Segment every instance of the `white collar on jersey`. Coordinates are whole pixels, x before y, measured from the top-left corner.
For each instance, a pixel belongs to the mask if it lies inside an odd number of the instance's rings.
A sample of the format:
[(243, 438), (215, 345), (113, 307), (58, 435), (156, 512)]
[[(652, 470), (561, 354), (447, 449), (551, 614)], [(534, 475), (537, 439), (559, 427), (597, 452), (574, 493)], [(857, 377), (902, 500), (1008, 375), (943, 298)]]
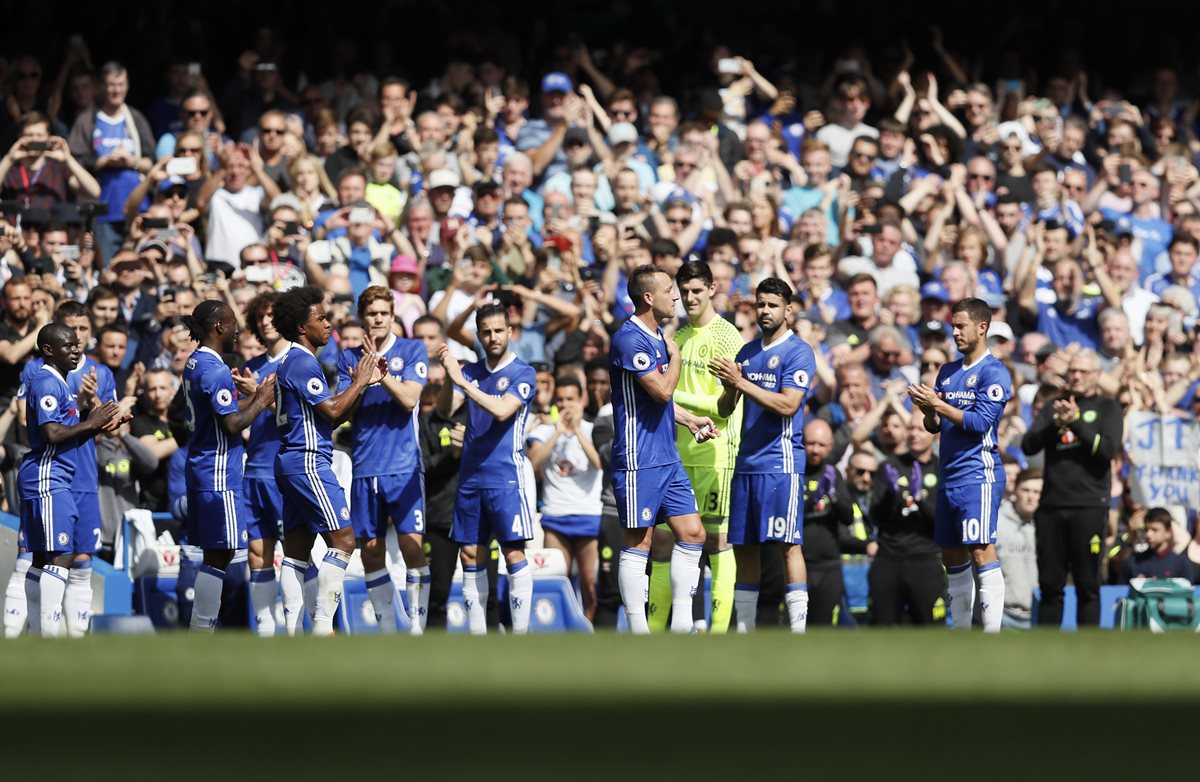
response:
[(203, 345), (197, 348), (197, 352), (206, 352), (211, 354), (219, 359), (221, 358), (220, 354), (208, 347)]
[(769, 344), (762, 343), (762, 349), (765, 351), (783, 343), (793, 336), (793, 332), (789, 329), (784, 331), (784, 335)]
[(49, 371), (55, 377), (65, 384), (67, 384), (65, 380), (56, 368), (51, 365), (51, 364), (47, 362), (43, 364), (42, 369)]
[(483, 359), (481, 363), (490, 374), (500, 371), (516, 360), (516, 354), (510, 351), (506, 355), (495, 368), (490, 367), (486, 358)]
[(385, 339), (385, 343), (377, 348), (377, 352), (380, 354), (384, 354), (395, 344), (396, 336), (394, 332), (389, 331), (387, 338)]
[(267, 363), (277, 363), (283, 358), (295, 343), (285, 340), (280, 343), (285, 347), (277, 353), (275, 355), (267, 354)]
[(988, 349), (975, 363), (969, 365), (965, 364), (962, 367), (962, 371), (966, 371), (974, 368), (985, 360), (992, 355)]
[(291, 347), (302, 351), (315, 358), (315, 355), (304, 346), (297, 342), (291, 343)]
[(645, 332), (656, 339), (660, 338), (658, 330), (652, 332), (635, 314), (628, 319), (632, 321)]

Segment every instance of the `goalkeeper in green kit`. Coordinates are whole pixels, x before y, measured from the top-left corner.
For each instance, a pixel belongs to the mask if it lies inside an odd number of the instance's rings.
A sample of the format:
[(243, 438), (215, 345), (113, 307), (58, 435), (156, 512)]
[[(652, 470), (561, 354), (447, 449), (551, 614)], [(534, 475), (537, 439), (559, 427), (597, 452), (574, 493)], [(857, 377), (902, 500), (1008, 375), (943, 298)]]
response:
[[(718, 355), (734, 360), (744, 341), (735, 326), (717, 314), (710, 302), (715, 291), (711, 270), (705, 262), (687, 262), (680, 269), (675, 279), (690, 323), (675, 334), (682, 361), (679, 380), (673, 399), (677, 409), (682, 408), (693, 415), (711, 417), (721, 434), (718, 438), (698, 443), (687, 426), (677, 425), (677, 446), (685, 469), (691, 482), (706, 533), (705, 549), (712, 574), (712, 604), (710, 633), (726, 633), (731, 617), (736, 568), (733, 552), (726, 539), (730, 484), (740, 438), (742, 410), (740, 402), (728, 419), (717, 414), (717, 404), (722, 392), (721, 382), (708, 370), (708, 363)], [(674, 539), (666, 525), (658, 525), (654, 530), (651, 554), (652, 566), (649, 591), (648, 622), (652, 632), (666, 631), (671, 606), (670, 557)]]

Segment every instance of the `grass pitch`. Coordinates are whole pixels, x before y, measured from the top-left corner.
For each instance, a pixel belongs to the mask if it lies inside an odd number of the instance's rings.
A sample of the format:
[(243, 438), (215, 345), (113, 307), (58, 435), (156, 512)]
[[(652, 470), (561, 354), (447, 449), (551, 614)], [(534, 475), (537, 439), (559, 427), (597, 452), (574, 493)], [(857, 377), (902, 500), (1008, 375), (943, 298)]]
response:
[[(739, 779), (747, 774), (948, 778), (966, 773), (973, 779), (1094, 772), (1107, 779), (1146, 768), (1145, 748), (1166, 727), (1186, 738), (1200, 699), (1197, 637), (1103, 632), (966, 635), (940, 631), (813, 632), (802, 638), (775, 631), (750, 636), (633, 638), (614, 634), (472, 638), (460, 636), (259, 639), (234, 632), (215, 636), (96, 637), (74, 642), (29, 640), (0, 643), (0, 748), (0, 769), (46, 767), (46, 759), (84, 760), (104, 778), (181, 778), (285, 774), (290, 778), (356, 778), (366, 771), (439, 779)], [(1156, 773), (1172, 767), (1169, 755), (1158, 755)], [(1130, 736), (1150, 741), (1124, 750)]]

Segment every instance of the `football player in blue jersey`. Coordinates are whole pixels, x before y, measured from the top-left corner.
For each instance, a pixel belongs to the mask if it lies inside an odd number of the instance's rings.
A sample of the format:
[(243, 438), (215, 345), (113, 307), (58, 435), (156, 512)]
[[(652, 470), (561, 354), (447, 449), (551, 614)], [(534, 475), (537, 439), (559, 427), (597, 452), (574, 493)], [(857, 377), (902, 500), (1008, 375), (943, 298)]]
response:
[(210, 300), (198, 304), (193, 313), (180, 319), (199, 346), (186, 361), (183, 375), (183, 390), (186, 407), (185, 422), (190, 433), (185, 468), (189, 543), (204, 550), (204, 561), (196, 578), (190, 630), (210, 633), (215, 627), (220, 609), (225, 571), (237, 550), (245, 549), (248, 538), (246, 527), (247, 516), (242, 497), (244, 451), (242, 433), (272, 403), (274, 384), (272, 377), (257, 385), (252, 394), (240, 399), (234, 376), (220, 354), (234, 351), (239, 329), (233, 310), (223, 302)]
[(284, 544), (285, 566), (281, 572), (285, 614), (300, 613), (304, 604), (302, 579), (316, 534), (320, 534), (329, 548), (318, 567), (318, 590), (313, 622), (313, 635), (333, 635), (333, 620), (342, 596), (345, 572), (356, 545), (345, 495), (332, 470), (332, 430), (354, 413), (368, 387), (380, 382), (388, 370), (384, 357), (368, 352), (355, 368), (349, 386), (336, 396), (331, 391), (316, 356), (327, 344), (332, 330), (322, 290), (312, 285), (287, 291), (274, 300), (273, 323), (283, 337), (293, 343), (275, 372), (276, 420), (281, 444), (275, 460), (275, 473), (283, 498)]
[[(75, 551), (62, 610), (70, 637), (81, 637), (86, 634), (90, 623), (92, 599), (92, 557), (100, 547), (102, 523), (98, 498), (98, 482), (95, 440), (90, 437), (80, 441), (76, 454), (76, 467), (71, 490), (79, 517), (75, 542), (79, 549)], [(110, 368), (83, 354), (79, 363), (66, 377), (68, 387), (76, 396), (80, 411), (88, 411), (97, 402), (118, 402), (114, 377)], [(59, 304), (55, 312), (55, 322), (61, 323), (74, 331), (81, 346), (89, 344), (91, 337), (91, 325), (85, 305), (72, 299)], [(36, 356), (28, 361), (22, 370), (18, 392), (20, 424), (26, 426), (25, 409), (26, 391), (33, 376), (44, 364), (43, 358)], [(121, 414), (122, 422), (128, 419), (128, 411), (123, 409)], [(6, 602), (6, 612), (11, 609)]]
[(1007, 478), (1000, 458), (998, 429), (1005, 407), (1012, 395), (1010, 372), (988, 349), (986, 337), (992, 312), (983, 300), (969, 297), (953, 306), (951, 321), (955, 343), (964, 358), (943, 365), (932, 388), (924, 384), (910, 386), (908, 394), (923, 414), (925, 428), (932, 433), (941, 433), (940, 451), (941, 475), (935, 509), (935, 540), (940, 547), (948, 576), (951, 616), (956, 629), (970, 630), (976, 589), (972, 563), (979, 578), (979, 594), (984, 632), (999, 632), (1004, 608), (1004, 584), (995, 548), (997, 516)]
[(761, 339), (745, 344), (734, 361), (718, 356), (710, 361), (711, 370), (725, 386), (717, 406), (722, 417), (731, 414), (740, 397), (745, 397), (742, 433), (731, 490), (729, 540), (734, 546), (738, 576), (734, 594), (738, 632), (749, 632), (755, 628), (760, 575), (760, 545), (768, 542), (782, 547), (787, 579), (786, 603), (792, 632), (805, 632), (808, 609), (807, 573), (803, 552), (804, 403), (817, 367), (811, 346), (792, 333), (790, 321), (792, 310), (790, 285), (778, 278), (766, 278), (756, 288), (755, 303)]
[[(20, 518), (28, 549), (32, 554), (32, 568), (40, 569), (36, 585), (40, 597), (30, 596), (31, 611), (36, 603), (39, 616), (30, 619), (39, 623), (41, 636), (57, 637), (69, 575), (75, 552), (88, 550), (95, 540), (95, 530), (80, 527), (72, 489), (78, 452), (82, 443), (103, 431), (111, 431), (120, 422), (118, 405), (111, 401), (94, 404), (86, 420), (81, 422), (76, 398), (65, 378), (80, 362), (82, 350), (74, 331), (62, 323), (50, 323), (39, 331), (37, 341), (39, 356), (44, 363), (30, 378), (26, 390), (27, 433), (30, 449), (25, 455), (18, 471), (18, 493), (20, 497)], [(27, 579), (27, 588), (34, 585)]]
[(508, 570), (510, 615), (513, 633), (522, 634), (528, 631), (532, 594), (532, 578), (524, 552), (525, 542), (532, 537), (532, 514), (527, 495), (527, 461), (524, 453), (526, 424), (536, 389), (536, 371), (509, 350), (511, 334), (506, 308), (496, 301), (481, 306), (476, 314), (477, 336), (485, 355), (484, 359), (462, 367), (445, 344), (440, 347), (437, 354), (450, 382), (444, 384), (437, 400), (438, 414), (448, 419), (465, 399), (468, 411), (451, 536), (461, 547), (460, 557), (464, 569), (463, 598), (467, 609), (469, 630), (473, 634), (486, 634), (487, 562), (490, 539), (497, 539)]
[[(277, 591), (274, 557), (282, 523), (282, 498), (274, 474), (274, 464), (279, 445), (279, 435), (273, 411), (268, 409), (259, 414), (250, 426), (245, 448), (246, 456), (242, 487), (244, 501), (249, 514), (247, 522), (251, 605), (255, 615), (258, 636), (269, 637), (276, 634), (275, 610)], [(255, 383), (260, 383), (273, 376), (291, 344), (274, 327), (272, 309), (277, 293), (268, 291), (251, 300), (246, 313), (247, 327), (265, 348), (265, 353), (246, 362), (245, 371)], [(290, 635), (294, 635), (301, 616), (285, 616), (285, 627)]]
[(612, 482), (619, 518), (625, 528), (617, 578), (631, 633), (649, 634), (646, 610), (648, 587), (647, 564), (655, 523), (666, 522), (675, 536), (670, 569), (673, 632), (692, 632), (692, 600), (699, 577), (699, 561), (706, 537), (690, 480), (684, 470), (676, 443), (676, 424), (687, 426), (698, 442), (720, 435), (711, 418), (693, 414), (671, 401), (680, 377), (682, 362), (677, 342), (665, 338), (660, 325), (674, 317), (679, 297), (673, 278), (659, 266), (645, 265), (633, 270), (627, 286), (635, 311), (613, 337), (608, 357), (615, 431), (612, 449)]
[(338, 366), (338, 391), (348, 388), (354, 371), (364, 354), (378, 354), (387, 360), (388, 370), (379, 385), (369, 388), (352, 416), (353, 476), (351, 487), (351, 515), (366, 577), (368, 593), (382, 632), (396, 632), (393, 582), (386, 566), (386, 533), (389, 517), (396, 530), (399, 547), (407, 568), (406, 581), (411, 633), (423, 633), (428, 606), (430, 574), (423, 547), (425, 521), (423, 465), (417, 434), (417, 409), (428, 372), (428, 357), (424, 342), (398, 337), (394, 332), (394, 299), (388, 287), (370, 286), (359, 296), (358, 313), (366, 329), (364, 346), (340, 351)]

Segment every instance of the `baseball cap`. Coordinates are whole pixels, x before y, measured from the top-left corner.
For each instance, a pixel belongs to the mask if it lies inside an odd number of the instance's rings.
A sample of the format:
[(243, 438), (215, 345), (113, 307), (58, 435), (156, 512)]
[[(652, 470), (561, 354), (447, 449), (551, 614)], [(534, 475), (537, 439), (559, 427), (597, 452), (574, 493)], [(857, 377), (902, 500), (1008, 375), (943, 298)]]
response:
[(1010, 342), (1015, 340), (1014, 334), (1009, 324), (1002, 321), (992, 321), (989, 326), (987, 334), (988, 339), (996, 338), (1006, 340)]
[(673, 204), (682, 204), (690, 207), (694, 205), (694, 200), (688, 192), (681, 188), (673, 188), (663, 200), (663, 210)]
[(491, 179), (482, 179), (476, 182), (472, 189), (475, 196), (479, 196), (488, 193), (497, 191), (501, 189), (501, 184)]
[(994, 309), (1000, 309), (1005, 307), (1007, 303), (1007, 297), (1002, 293), (990, 290), (982, 290), (977, 294), (980, 299), (986, 303), (989, 308)]
[(586, 129), (578, 127), (571, 127), (566, 132), (564, 137), (563, 146), (566, 147), (571, 146), (586, 145), (590, 143)]
[(187, 190), (187, 182), (182, 177), (176, 176), (170, 176), (162, 180), (159, 184), (157, 189), (160, 194), (176, 188)]
[(934, 320), (929, 320), (921, 324), (920, 329), (920, 338), (927, 338), (925, 337), (935, 338), (941, 340), (946, 338), (946, 331), (945, 324), (940, 321)]
[(169, 260), (172, 256), (172, 252), (167, 243), (159, 239), (153, 238), (146, 238), (138, 245), (136, 250), (139, 256), (147, 250), (156, 250), (162, 254), (164, 260)]
[(457, 188), (460, 184), (460, 180), (457, 174), (448, 169), (438, 169), (430, 173), (426, 181), (426, 189), (430, 191), (444, 187)]
[(810, 310), (805, 310), (796, 315), (796, 319), (806, 321), (814, 326), (818, 326), (825, 329), (828, 325), (822, 320), (819, 314)]
[(920, 297), (922, 300), (927, 299), (931, 299), (939, 301), (943, 303), (948, 303), (949, 299), (944, 287), (938, 281), (930, 281), (921, 286)]
[(399, 253), (392, 258), (390, 269), (390, 273), (405, 273), (414, 275), (418, 274), (418, 265), (416, 259), (408, 255)]
[(136, 266), (144, 265), (145, 260), (135, 252), (129, 251), (122, 251), (115, 254), (109, 263), (109, 268), (115, 269), (119, 266), (125, 266), (129, 265)]
[(638, 138), (638, 133), (635, 127), (631, 123), (625, 122), (620, 122), (612, 125), (609, 132), (607, 140), (610, 145), (615, 145), (623, 143), (635, 143)]
[(571, 92), (573, 88), (572, 80), (565, 74), (561, 72), (550, 72), (543, 77), (540, 90), (544, 93), (557, 92)]
[(1037, 350), (1035, 354), (1035, 359), (1039, 362), (1043, 361), (1047, 359), (1059, 350), (1059, 348), (1054, 342), (1048, 342)]

